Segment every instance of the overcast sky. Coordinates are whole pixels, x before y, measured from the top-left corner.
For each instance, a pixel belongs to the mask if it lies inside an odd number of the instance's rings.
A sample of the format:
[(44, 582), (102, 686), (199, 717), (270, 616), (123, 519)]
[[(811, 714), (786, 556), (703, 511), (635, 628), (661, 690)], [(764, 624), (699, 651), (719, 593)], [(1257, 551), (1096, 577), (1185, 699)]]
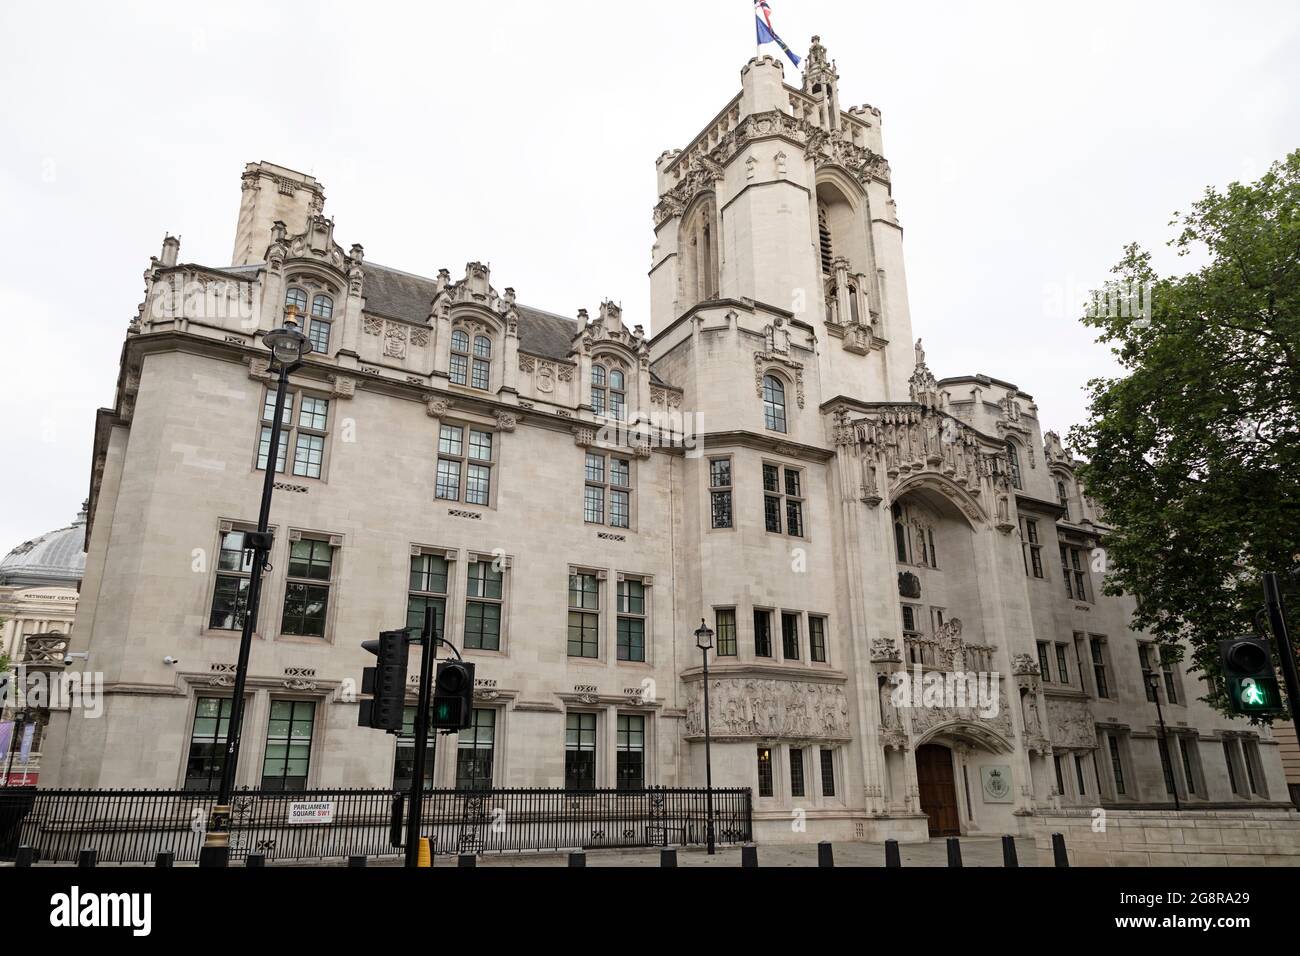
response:
[[(646, 323), (655, 157), (690, 140), (739, 88), (739, 70), (755, 51), (751, 0), (660, 0), (656, 3), (495, 0), (458, 3), (6, 3), (0, 10), (0, 216), (0, 317), (7, 335), (0, 353), (0, 408), (5, 409), (0, 477), (0, 554), (31, 536), (69, 523), (87, 492), (95, 409), (111, 403), (124, 331), (142, 297), (142, 273), (167, 231), (183, 236), (182, 261), (229, 263), (244, 163), (263, 159), (313, 173), (323, 182), (340, 244), (362, 243), (372, 261), (427, 275), (476, 259), (491, 262), (494, 286), (514, 286), (522, 302), (571, 316), (607, 297), (622, 301), (628, 324)], [(839, 65), (841, 104), (879, 107), (905, 244), (912, 321), (937, 376), (982, 372), (1013, 381), (1038, 400), (1043, 425), (1063, 431), (1084, 417), (1084, 382), (1113, 369), (1108, 355), (1077, 322), (1075, 304), (1104, 278), (1128, 240), (1154, 248), (1165, 272), (1184, 266), (1166, 247), (1171, 212), (1186, 208), (1208, 185), (1253, 178), (1300, 142), (1300, 4), (1283, 2), (849, 2), (845, 0), (771, 0), (776, 30), (801, 54), (817, 32)]]

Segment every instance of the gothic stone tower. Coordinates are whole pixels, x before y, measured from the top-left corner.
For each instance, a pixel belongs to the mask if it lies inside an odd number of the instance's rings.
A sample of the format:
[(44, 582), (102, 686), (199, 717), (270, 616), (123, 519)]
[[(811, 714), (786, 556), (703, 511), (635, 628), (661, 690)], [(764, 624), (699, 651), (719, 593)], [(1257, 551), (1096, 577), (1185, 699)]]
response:
[[(1011, 674), (1011, 655), (1033, 649), (1006, 479), (1005, 447), (950, 413), (912, 335), (897, 218), (880, 133), (880, 112), (869, 106), (840, 110), (838, 70), (814, 37), (800, 89), (785, 84), (781, 61), (762, 55), (744, 66), (741, 91), (685, 149), (666, 151), (657, 162), (659, 189), (652, 266), (653, 371), (682, 388), (681, 407), (701, 416), (703, 454), (685, 461), (680, 574), (684, 619), (710, 621), (719, 642), (710, 677), (714, 785), (757, 785), (756, 822), (777, 840), (803, 809), (821, 832), (849, 839), (924, 839), (928, 829), (916, 748), (933, 740), (970, 754), (969, 774), (990, 762), (1021, 787), (1019, 811), (1034, 802), (1027, 756), (1014, 752), (1020, 713), (1005, 705), (993, 721), (962, 711), (912, 717), (889, 706), (884, 681), (915, 651)], [(692, 779), (703, 780), (702, 672), (691, 666), (681, 672), (686, 712), (684, 735)], [(938, 634), (922, 647), (918, 610), (900, 606), (900, 581), (934, 599)], [(1015, 828), (1010, 803), (984, 815), (985, 825)], [(699, 660), (686, 628), (679, 659)]]

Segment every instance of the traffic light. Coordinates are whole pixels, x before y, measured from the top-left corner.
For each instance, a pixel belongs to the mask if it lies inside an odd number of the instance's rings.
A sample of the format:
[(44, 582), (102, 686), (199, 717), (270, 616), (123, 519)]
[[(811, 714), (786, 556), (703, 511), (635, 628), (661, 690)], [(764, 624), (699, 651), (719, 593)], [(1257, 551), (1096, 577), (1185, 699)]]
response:
[(1270, 641), (1255, 635), (1242, 635), (1220, 641), (1218, 645), (1226, 688), (1231, 708), (1236, 713), (1245, 715), (1282, 714), (1287, 712), (1281, 697), (1279, 682), (1272, 663)]
[(398, 732), (402, 729), (405, 701), (409, 635), (404, 629), (380, 632), (378, 640), (362, 642), (362, 648), (378, 657), (376, 666), (363, 669), (362, 692), (373, 696), (371, 700), (361, 702), (358, 722), (359, 726)]
[(438, 662), (432, 704), (431, 727), (441, 730), (458, 730), (471, 726), (475, 665), (456, 660)]

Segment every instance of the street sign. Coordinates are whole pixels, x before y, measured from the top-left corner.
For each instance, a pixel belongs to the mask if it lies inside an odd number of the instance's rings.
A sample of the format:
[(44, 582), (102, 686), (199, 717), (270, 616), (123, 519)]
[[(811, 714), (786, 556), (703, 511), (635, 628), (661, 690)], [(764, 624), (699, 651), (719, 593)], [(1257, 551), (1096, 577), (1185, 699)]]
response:
[(331, 801), (310, 801), (306, 802), (294, 802), (289, 804), (288, 824), (322, 823), (330, 823), (334, 822), (335, 803)]

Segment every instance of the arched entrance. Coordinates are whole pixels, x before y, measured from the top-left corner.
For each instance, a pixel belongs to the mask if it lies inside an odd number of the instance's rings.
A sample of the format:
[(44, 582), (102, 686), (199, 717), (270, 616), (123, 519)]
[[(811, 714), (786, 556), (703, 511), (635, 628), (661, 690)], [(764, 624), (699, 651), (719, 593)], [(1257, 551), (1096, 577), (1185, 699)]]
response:
[(921, 809), (927, 814), (930, 837), (960, 835), (960, 826), (953, 766), (953, 755), (948, 747), (936, 744), (926, 744), (917, 748), (915, 758)]

